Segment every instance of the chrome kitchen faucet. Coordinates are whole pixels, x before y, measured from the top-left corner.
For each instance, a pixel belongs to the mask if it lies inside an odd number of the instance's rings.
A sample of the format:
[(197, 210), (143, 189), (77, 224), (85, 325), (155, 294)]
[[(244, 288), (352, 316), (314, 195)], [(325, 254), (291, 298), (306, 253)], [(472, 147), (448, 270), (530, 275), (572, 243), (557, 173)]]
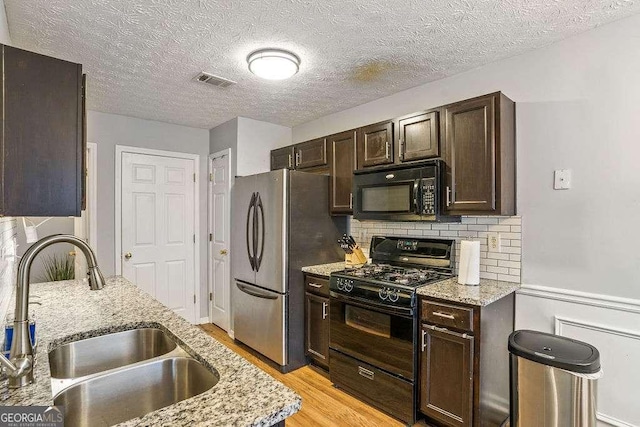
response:
[(69, 243), (80, 249), (87, 259), (88, 270), (87, 274), (90, 290), (99, 290), (103, 288), (105, 280), (98, 266), (94, 252), (87, 243), (71, 235), (58, 234), (45, 237), (30, 246), (22, 257), (18, 266), (16, 289), (16, 298), (14, 327), (10, 355), (10, 360), (0, 353), (0, 364), (5, 371), (9, 379), (9, 388), (18, 388), (32, 383), (34, 379), (33, 366), (34, 350), (30, 336), (28, 315), (29, 295), (29, 280), (31, 265), (38, 254), (45, 248), (56, 243)]

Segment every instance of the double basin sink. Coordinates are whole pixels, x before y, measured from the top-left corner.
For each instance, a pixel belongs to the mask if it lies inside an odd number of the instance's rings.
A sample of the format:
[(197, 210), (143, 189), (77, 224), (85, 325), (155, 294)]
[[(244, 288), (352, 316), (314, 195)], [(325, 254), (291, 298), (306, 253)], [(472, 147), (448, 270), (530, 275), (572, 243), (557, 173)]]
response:
[(108, 426), (129, 420), (198, 395), (212, 388), (219, 380), (218, 375), (193, 358), (162, 330), (157, 328), (140, 328), (114, 333), (68, 343), (56, 348), (49, 353), (49, 359), (54, 405), (64, 405), (65, 426)]

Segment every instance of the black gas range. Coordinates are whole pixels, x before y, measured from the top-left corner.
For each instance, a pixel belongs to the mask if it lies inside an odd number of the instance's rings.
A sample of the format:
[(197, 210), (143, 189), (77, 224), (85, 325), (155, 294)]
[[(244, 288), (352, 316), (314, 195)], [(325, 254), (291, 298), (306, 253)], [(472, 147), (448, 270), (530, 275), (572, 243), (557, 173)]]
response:
[(418, 318), (416, 289), (453, 276), (454, 240), (376, 236), (372, 238), (370, 252), (372, 263), (359, 268), (345, 270), (331, 274), (330, 285), (330, 375), (333, 383), (405, 422), (412, 424), (416, 421), (417, 392)]

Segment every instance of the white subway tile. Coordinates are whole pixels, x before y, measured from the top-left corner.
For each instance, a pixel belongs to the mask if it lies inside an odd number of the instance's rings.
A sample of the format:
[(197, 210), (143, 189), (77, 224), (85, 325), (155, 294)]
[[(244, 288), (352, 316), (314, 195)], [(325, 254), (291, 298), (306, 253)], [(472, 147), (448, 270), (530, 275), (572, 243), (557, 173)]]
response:
[(520, 262), (510, 261), (502, 260), (498, 260), (498, 266), (510, 268), (515, 268), (519, 269), (520, 267)]
[(499, 221), (499, 224), (504, 225), (521, 225), (521, 217), (515, 216), (511, 217), (501, 217)]
[(466, 231), (468, 226), (465, 224), (449, 224), (449, 230), (459, 231), (463, 231), (462, 230)]
[(422, 235), (425, 236), (432, 237), (436, 237), (440, 235), (440, 231), (436, 230), (422, 230)]
[(509, 232), (507, 233), (502, 233), (501, 236), (502, 238), (509, 239), (520, 240), (521, 238), (521, 233), (515, 233)]
[(512, 275), (517, 276), (521, 276), (521, 269), (517, 268), (510, 268), (509, 270), (509, 274)]
[(498, 274), (498, 275), (497, 279), (503, 281), (516, 283), (520, 283), (520, 276), (509, 275), (503, 274)]
[(462, 217), (461, 222), (464, 224), (475, 224), (477, 223), (477, 219), (473, 217)]
[(508, 232), (512, 231), (511, 228), (511, 226), (505, 225), (489, 225), (488, 227), (488, 231), (491, 232)]
[(488, 226), (486, 225), (468, 225), (468, 230), (473, 231), (486, 231), (488, 230)]
[(478, 232), (472, 231), (459, 231), (458, 233), (460, 237), (465, 238), (477, 238), (478, 236)]
[(449, 228), (448, 224), (433, 223), (431, 227), (434, 230), (449, 230)]
[(487, 259), (489, 258), (483, 259), (481, 257), (480, 262), (481, 265), (493, 266), (497, 266), (498, 264), (498, 260), (492, 259)]
[(498, 220), (497, 218), (487, 217), (478, 217), (477, 220), (477, 224), (488, 224), (486, 225), (493, 224), (498, 224)]
[(432, 225), (431, 223), (421, 222), (420, 223), (416, 223), (415, 226), (416, 229), (425, 230), (430, 230), (432, 229), (431, 225)]
[(480, 277), (484, 279), (493, 280), (498, 280), (498, 276), (496, 273), (486, 272), (480, 272)]
[(510, 254), (510, 258), (509, 256), (510, 261), (514, 261), (521, 262), (521, 255), (517, 254)]
[(458, 237), (458, 232), (456, 231), (443, 230), (441, 231), (440, 232), (440, 236), (443, 237)]
[(489, 252), (488, 254), (488, 258), (492, 259), (503, 260), (509, 260), (509, 254), (503, 253)]
[(516, 247), (521, 247), (521, 240), (517, 239), (518, 240), (513, 240), (512, 239), (511, 246)]
[[(512, 246), (508, 247), (501, 247), (502, 253), (517, 254), (521, 254), (521, 248), (519, 247), (514, 247)], [(510, 242), (514, 242), (513, 240)]]
[(517, 233), (521, 233), (521, 226), (511, 226), (510, 229), (511, 227), (510, 231), (513, 232)]
[(507, 274), (509, 273), (509, 269), (504, 267), (501, 267), (487, 266), (487, 272), (490, 272), (500, 274)]

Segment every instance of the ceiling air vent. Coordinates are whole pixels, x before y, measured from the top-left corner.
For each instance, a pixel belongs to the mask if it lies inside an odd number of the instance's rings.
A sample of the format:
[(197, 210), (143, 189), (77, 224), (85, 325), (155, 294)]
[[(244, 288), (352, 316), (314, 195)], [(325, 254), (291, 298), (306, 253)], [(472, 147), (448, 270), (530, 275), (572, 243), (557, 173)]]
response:
[(195, 76), (193, 80), (199, 82), (209, 84), (217, 87), (224, 88), (228, 87), (232, 85), (236, 84), (236, 82), (217, 76), (207, 73), (203, 71), (196, 76)]

